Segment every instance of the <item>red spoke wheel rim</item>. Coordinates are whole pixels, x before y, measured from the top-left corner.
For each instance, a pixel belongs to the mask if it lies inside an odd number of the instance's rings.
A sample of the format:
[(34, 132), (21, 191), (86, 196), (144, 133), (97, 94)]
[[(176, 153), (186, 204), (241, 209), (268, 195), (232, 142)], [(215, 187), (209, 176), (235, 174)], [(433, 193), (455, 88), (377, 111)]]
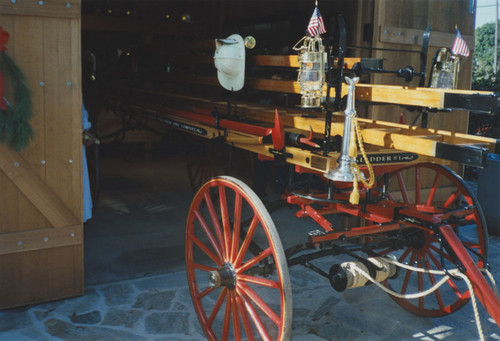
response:
[[(202, 328), (209, 340), (247, 339), (252, 340), (288, 340), (290, 336), (292, 313), (291, 287), (285, 255), (275, 226), (269, 214), (256, 194), (244, 183), (232, 177), (219, 177), (210, 180), (202, 186), (193, 199), (186, 224), (185, 254), (188, 283), (193, 303)], [(250, 253), (251, 249), (255, 250), (255, 244), (259, 247), (257, 254)]]
[[(465, 223), (453, 225), (455, 232), (465, 245), (474, 250), (478, 254), (470, 253), (472, 257), (480, 268), (484, 266), (483, 259), (487, 258), (487, 242), (488, 236), (484, 216), (477, 200), (464, 181), (447, 167), (431, 163), (422, 163), (401, 168), (389, 174), (388, 199), (393, 202), (404, 203), (405, 207), (428, 213), (441, 213), (466, 207), (473, 207), (473, 213), (467, 216)], [(447, 270), (455, 268), (451, 258), (444, 249), (441, 249), (438, 238), (432, 232), (416, 229), (410, 229), (403, 231), (413, 240), (401, 250), (385, 250), (380, 254), (393, 253), (399, 261), (425, 270), (442, 270), (442, 259)], [(470, 298), (469, 290), (464, 282), (451, 279), (432, 294), (421, 298), (408, 300), (391, 296), (396, 302), (406, 309), (418, 315), (435, 317), (447, 315), (461, 308)], [(438, 282), (441, 277), (434, 275), (401, 269), (397, 278), (387, 281), (386, 285), (398, 293), (407, 294), (424, 291)], [(380, 178), (379, 186), (383, 185), (384, 179)]]

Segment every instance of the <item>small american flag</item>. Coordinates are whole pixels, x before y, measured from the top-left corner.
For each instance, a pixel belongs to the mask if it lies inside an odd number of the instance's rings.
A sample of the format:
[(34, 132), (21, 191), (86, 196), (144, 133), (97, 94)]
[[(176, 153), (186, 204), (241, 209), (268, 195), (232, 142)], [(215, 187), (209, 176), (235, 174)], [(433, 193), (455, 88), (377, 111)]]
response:
[(464, 56), (462, 57), (467, 57), (471, 54), (465, 40), (464, 39), (457, 27), (456, 31), (456, 34), (455, 39), (453, 45), (451, 49), (451, 53), (455, 55)]
[(313, 13), (307, 28), (307, 30), (310, 36), (315, 36), (321, 34), (326, 33), (326, 31), (322, 17), (318, 8), (316, 7)]

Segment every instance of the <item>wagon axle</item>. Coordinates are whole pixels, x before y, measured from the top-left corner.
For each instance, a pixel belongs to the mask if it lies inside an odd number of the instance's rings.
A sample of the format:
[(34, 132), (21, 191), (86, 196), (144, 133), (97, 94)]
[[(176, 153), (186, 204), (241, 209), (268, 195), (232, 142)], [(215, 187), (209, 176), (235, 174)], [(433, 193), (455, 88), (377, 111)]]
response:
[(419, 250), (425, 247), (426, 243), (426, 238), (424, 230), (416, 229), (415, 230), (407, 231), (404, 232), (401, 241), (402, 244), (407, 247), (411, 247), (414, 249)]

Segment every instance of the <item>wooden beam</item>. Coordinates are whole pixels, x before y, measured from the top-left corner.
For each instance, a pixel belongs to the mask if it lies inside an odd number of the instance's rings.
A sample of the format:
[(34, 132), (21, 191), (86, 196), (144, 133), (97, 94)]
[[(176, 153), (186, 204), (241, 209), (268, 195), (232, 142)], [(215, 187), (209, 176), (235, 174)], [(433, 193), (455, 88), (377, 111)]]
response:
[(295, 81), (283, 80), (278, 80), (255, 78), (250, 78), (245, 81), (246, 85), (250, 87), (258, 90), (267, 91), (278, 92), (293, 93), (300, 94), (301, 89), (300, 84)]
[[(398, 27), (382, 26), (379, 27), (380, 33), (379, 38), (382, 43), (387, 43), (414, 45), (421, 47), (424, 30), (415, 29)], [(436, 47), (447, 47), (452, 45), (455, 37), (455, 33), (432, 31), (430, 36), (429, 45)], [(463, 36), (467, 43), (468, 47), (472, 50), (474, 49), (474, 44), (475, 40), (473, 35), (463, 35)]]
[(3, 144), (0, 144), (0, 168), (6, 175), (31, 202), (49, 222), (53, 227), (60, 227), (74, 225), (81, 223), (51, 189), (47, 185), (23, 158), (21, 155), (12, 151)]
[(4, 1), (0, 2), (0, 13), (4, 14), (23, 15), (30, 15), (46, 17), (76, 18), (80, 18), (81, 0), (55, 0), (33, 1), (24, 1)]
[[(438, 92), (430, 91), (430, 92), (396, 86), (361, 84), (356, 84), (356, 100), (368, 101), (369, 102), (395, 104), (399, 105), (422, 106), (436, 108), (443, 108), (444, 102), (443, 92)], [(342, 87), (342, 97), (348, 94), (348, 87), (344, 85)]]
[(0, 255), (4, 255), (13, 253), (38, 250), (64, 246), (75, 245), (83, 243), (83, 229), (82, 224), (75, 225), (57, 228), (47, 228), (34, 230), (0, 234)]
[(252, 58), (252, 65), (256, 66), (283, 67), (292, 67), (296, 68), (300, 67), (298, 60), (298, 55), (257, 55)]
[[(398, 86), (396, 85), (380, 85), (357, 83), (355, 94), (357, 100), (375, 103), (382, 103), (407, 106), (414, 106), (441, 109), (447, 108), (469, 110), (475, 109), (471, 105), (475, 102), (482, 102), (486, 104), (477, 109), (489, 112), (498, 110), (497, 95), (491, 92), (483, 91), (431, 88)], [(265, 91), (301, 94), (300, 84), (296, 81), (255, 78), (248, 78), (245, 82), (245, 86), (258, 90)], [(204, 76), (200, 77), (183, 78), (177, 77), (168, 80), (186, 83), (219, 86), (219, 84), (216, 76)], [(348, 87), (343, 83), (341, 97), (346, 96), (348, 92)], [(452, 96), (465, 98), (461, 101), (455, 100), (450, 102), (449, 98)], [(331, 88), (330, 95), (333, 99), (335, 95), (335, 90)], [(467, 99), (473, 99), (473, 102)]]

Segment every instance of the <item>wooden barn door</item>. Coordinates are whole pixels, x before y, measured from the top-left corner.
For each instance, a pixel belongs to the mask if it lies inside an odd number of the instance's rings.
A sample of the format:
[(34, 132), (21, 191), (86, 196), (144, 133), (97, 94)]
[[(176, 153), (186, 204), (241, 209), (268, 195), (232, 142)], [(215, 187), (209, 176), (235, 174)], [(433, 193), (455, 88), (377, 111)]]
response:
[[(0, 0), (0, 26), (10, 34), (6, 52), (23, 71), (32, 92), (33, 116), (30, 122), (34, 130), (34, 139), (21, 153), (17, 153), (0, 143), (0, 308), (11, 307), (79, 295), (84, 292), (83, 269), (82, 178), (81, 90), (80, 19), (80, 0), (20, 1)], [(13, 104), (12, 85), (6, 81), (6, 97)]]

